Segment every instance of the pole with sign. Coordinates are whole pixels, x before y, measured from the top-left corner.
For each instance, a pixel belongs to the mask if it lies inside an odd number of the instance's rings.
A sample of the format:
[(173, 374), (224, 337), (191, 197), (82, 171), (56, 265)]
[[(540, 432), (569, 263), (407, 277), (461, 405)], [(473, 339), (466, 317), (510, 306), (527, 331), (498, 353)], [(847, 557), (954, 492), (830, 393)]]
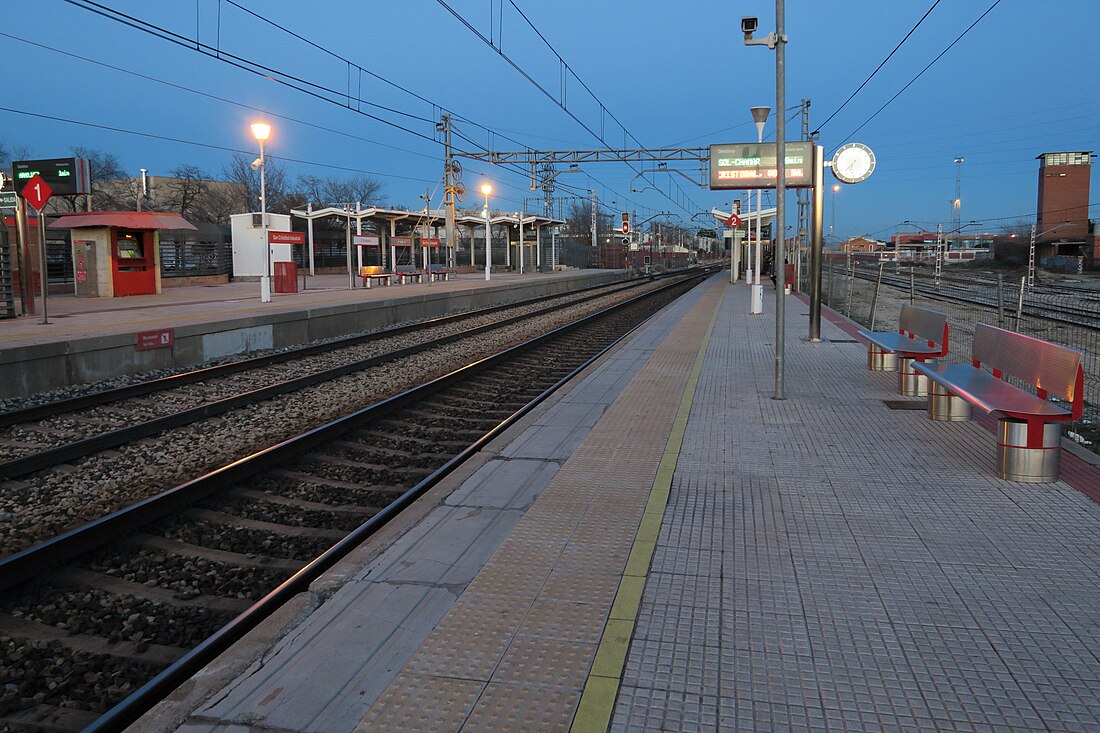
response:
[[(27, 182), (20, 193), (24, 200), (35, 210), (38, 224), (38, 233), (40, 257), (40, 277), (42, 296), (42, 325), (48, 325), (47, 302), (47, 289), (48, 281), (45, 230), (45, 218), (41, 212), (53, 193), (52, 189), (41, 176), (35, 174)], [(24, 284), (30, 294), (33, 313), (33, 285), (29, 282), (31, 273), (29, 251), (28, 245), (27, 270)]]

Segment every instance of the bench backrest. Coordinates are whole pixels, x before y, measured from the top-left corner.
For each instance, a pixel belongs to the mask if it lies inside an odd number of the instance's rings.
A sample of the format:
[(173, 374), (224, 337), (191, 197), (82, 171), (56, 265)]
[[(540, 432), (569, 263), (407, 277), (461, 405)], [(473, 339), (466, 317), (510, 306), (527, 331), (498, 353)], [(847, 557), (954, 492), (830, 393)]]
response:
[(414, 265), (397, 265), (395, 268), (395, 272), (400, 273), (414, 273), (418, 271), (417, 267)]
[(446, 271), (446, 268), (443, 264), (433, 263), (428, 265), (428, 270), (432, 272), (442, 272)]
[(374, 275), (381, 275), (388, 274), (388, 270), (382, 266), (360, 266), (359, 271), (360, 276), (363, 277)]
[(941, 345), (943, 354), (946, 354), (948, 346), (948, 334), (947, 317), (944, 313), (911, 305), (903, 305), (899, 322), (899, 333), (907, 334), (911, 337), (918, 338), (933, 344)]
[(978, 322), (975, 328), (972, 344), (972, 362), (975, 367), (985, 366), (993, 370), (995, 376), (1003, 377), (1011, 376), (1035, 386), (1040, 397), (1057, 396), (1072, 403), (1074, 416), (1079, 418), (1083, 408), (1083, 383), (1082, 352), (1015, 332)]

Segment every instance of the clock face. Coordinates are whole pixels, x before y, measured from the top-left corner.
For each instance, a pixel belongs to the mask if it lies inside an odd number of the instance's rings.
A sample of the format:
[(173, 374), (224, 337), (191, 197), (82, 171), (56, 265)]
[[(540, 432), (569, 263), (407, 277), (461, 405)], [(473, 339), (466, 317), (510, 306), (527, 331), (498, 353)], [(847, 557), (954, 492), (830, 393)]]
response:
[(857, 183), (867, 179), (874, 170), (876, 163), (875, 155), (867, 146), (860, 143), (849, 143), (840, 147), (835, 153), (832, 163), (832, 171), (835, 177), (845, 183)]

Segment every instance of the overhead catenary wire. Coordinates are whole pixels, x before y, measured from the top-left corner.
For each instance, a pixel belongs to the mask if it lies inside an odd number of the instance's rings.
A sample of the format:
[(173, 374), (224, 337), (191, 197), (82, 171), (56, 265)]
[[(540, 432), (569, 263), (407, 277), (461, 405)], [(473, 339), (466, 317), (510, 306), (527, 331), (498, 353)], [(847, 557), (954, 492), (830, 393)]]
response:
[(323, 131), (376, 145), (412, 155), (429, 158), (435, 160), (436, 156), (411, 150), (355, 134), (346, 132), (305, 120), (240, 102), (128, 69), (6, 33), (0, 31), (0, 36), (87, 63), (93, 64), (142, 79), (234, 106), (306, 126)]
[(942, 0), (935, 0), (925, 13), (878, 66), (875, 69), (843, 103), (819, 125), (811, 134), (815, 136), (819, 134), (820, 130), (832, 120), (872, 79), (885, 65), (910, 37), (939, 4)]
[(964, 37), (983, 19), (1003, 1), (995, 0), (988, 8), (931, 61), (896, 93), (854, 130), (842, 139), (837, 147), (847, 142), (903, 93)]
[[(438, 3), (479, 39), (491, 48), (515, 70), (545, 96), (591, 135), (605, 145), (609, 145), (604, 136), (594, 130), (569, 109), (563, 100), (557, 98), (497, 45), (491, 37), (487, 37), (444, 0), (437, 0)], [(622, 124), (576, 74), (521, 10), (515, 9), (539, 36), (560, 62), (589, 93), (599, 106), (602, 111), (607, 113), (617, 123), (624, 133), (640, 145), (640, 141), (625, 128)], [(689, 209), (656, 187), (657, 191), (667, 198), (675, 205), (688, 213)], [(628, 166), (638, 174), (638, 169), (628, 162)], [(700, 207), (684, 194), (696, 209)], [(678, 190), (684, 192), (676, 183)]]
[[(93, 0), (63, 0), (69, 4), (182, 47), (202, 54), (245, 71), (255, 74), (383, 123), (420, 138), (439, 144), (437, 139), (342, 102), (337, 98), (353, 98), (338, 89), (313, 82), (286, 71), (276, 69), (175, 32), (163, 27), (103, 5)], [(354, 63), (328, 51), (307, 38), (265, 18), (234, 2), (234, 6), (347, 63)], [(435, 120), (393, 108), (368, 102), (356, 96), (354, 102), (435, 125)], [(440, 109), (444, 107), (400, 85), (354, 64), (359, 69)], [(493, 129), (463, 117), (462, 119), (495, 134)], [(511, 171), (526, 178), (526, 172), (521, 169)], [(455, 148), (460, 152), (470, 152), (459, 148)], [(523, 145), (518, 141), (512, 140), (518, 145)], [(509, 139), (505, 134), (500, 136)]]
[[(0, 111), (57, 122), (82, 126), (113, 132), (186, 145), (193, 146), (251, 156), (255, 151), (237, 148), (124, 128), (12, 108), (0, 105)], [(348, 166), (324, 163), (282, 156), (269, 156), (282, 161), (312, 166), (358, 173), (382, 177), (430, 183), (434, 180), (368, 170)]]

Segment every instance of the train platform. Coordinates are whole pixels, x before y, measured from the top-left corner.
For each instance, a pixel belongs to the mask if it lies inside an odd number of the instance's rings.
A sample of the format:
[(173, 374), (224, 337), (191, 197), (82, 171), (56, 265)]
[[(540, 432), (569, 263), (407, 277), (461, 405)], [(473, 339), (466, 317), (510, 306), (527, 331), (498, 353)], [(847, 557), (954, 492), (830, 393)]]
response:
[(1011, 483), (994, 477), (994, 438), (980, 422), (934, 423), (920, 410), (899, 409), (894, 375), (866, 371), (864, 349), (841, 318), (822, 323), (822, 342), (806, 342), (807, 307), (795, 295), (787, 300), (785, 400), (773, 398), (775, 317), (749, 315), (749, 291), (718, 276), (673, 304), (484, 451), (479, 460), (432, 490), (417, 505), (143, 719), (131, 730), (218, 733), (313, 731), (1096, 731), (1100, 714), (1100, 507), (1086, 492), (1100, 485), (1100, 469), (1072, 454), (1064, 455), (1063, 481), (1044, 485)]
[(0, 383), (0, 398), (17, 396), (80, 383), (108, 379), (121, 373), (188, 366), (251, 350), (277, 348), (378, 328), (402, 321), (439, 316), (445, 313), (556, 293), (629, 277), (626, 271), (572, 270), (542, 273), (495, 272), (487, 282), (482, 272), (455, 274), (450, 280), (364, 288), (361, 278), (355, 278), (355, 288), (350, 288), (347, 273), (307, 278), (307, 288), (296, 293), (273, 294), (270, 303), (261, 303), (259, 281), (250, 281), (165, 288), (161, 294), (110, 298), (78, 298), (72, 295), (48, 295), (44, 324), (40, 297), (35, 314), (0, 320), (0, 368), (7, 378)]

